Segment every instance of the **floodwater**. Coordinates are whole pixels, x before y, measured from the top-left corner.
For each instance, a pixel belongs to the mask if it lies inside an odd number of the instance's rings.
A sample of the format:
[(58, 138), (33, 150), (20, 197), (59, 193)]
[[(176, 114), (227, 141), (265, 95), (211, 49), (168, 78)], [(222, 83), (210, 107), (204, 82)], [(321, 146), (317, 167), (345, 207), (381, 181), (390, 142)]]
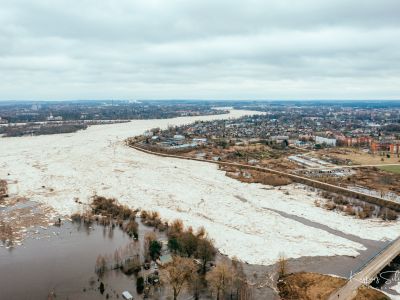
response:
[[(128, 276), (117, 270), (108, 271), (101, 280), (105, 285), (105, 291), (101, 295), (99, 289), (100, 282), (94, 271), (97, 255), (112, 255), (117, 248), (126, 246), (133, 240), (117, 227), (113, 231), (109, 228), (93, 224), (91, 228), (66, 221), (61, 227), (50, 227), (46, 229), (40, 229), (39, 235), (27, 238), (22, 246), (11, 249), (0, 247), (0, 300), (27, 299), (47, 299), (51, 291), (57, 296), (53, 299), (82, 299), (86, 300), (107, 299), (107, 293), (110, 299), (121, 299), (121, 291), (128, 290), (136, 299), (136, 279), (134, 275)], [(362, 251), (359, 257), (340, 256), (328, 257), (305, 257), (289, 260), (289, 266), (290, 272), (306, 271), (310, 272), (327, 273), (347, 277), (372, 254), (378, 251), (384, 243), (376, 243), (366, 240), (358, 240), (368, 247), (368, 251)], [(267, 266), (243, 264), (244, 269), (250, 281), (261, 282), (266, 273), (272, 274), (276, 268), (276, 265)], [(275, 291), (268, 286), (253, 290), (253, 295), (258, 299), (278, 299)], [(144, 226), (138, 219), (140, 241), (138, 247), (142, 249), (142, 237), (149, 231), (153, 231), (151, 227)]]
[(397, 256), (392, 262), (383, 269), (381, 271), (374, 279), (370, 285), (383, 291), (390, 295), (397, 296), (397, 298), (400, 294), (398, 287), (400, 283), (400, 256)]
[[(50, 227), (45, 230), (41, 229), (38, 239), (31, 237), (26, 239), (23, 245), (12, 249), (0, 248), (0, 300), (47, 299), (50, 292), (54, 292), (57, 299), (105, 299), (108, 293), (110, 299), (116, 299), (124, 290), (128, 290), (135, 296), (136, 285), (135, 276), (127, 276), (119, 271), (108, 271), (102, 279), (105, 285), (105, 293), (101, 295), (98, 288), (100, 284), (94, 271), (97, 255), (112, 255), (117, 248), (122, 247), (130, 243), (132, 239), (117, 227), (111, 231), (106, 227), (93, 224), (91, 228), (68, 222), (60, 227)], [(145, 231), (152, 230), (140, 225), (139, 232), (143, 236)]]
[[(315, 206), (314, 202), (319, 197), (316, 192), (292, 185), (286, 187), (281, 190), (277, 188), (265, 190), (263, 185), (243, 183), (228, 177), (214, 165), (201, 162), (156, 157), (126, 147), (123, 140), (128, 137), (138, 135), (151, 128), (191, 123), (196, 120), (209, 120), (243, 116), (253, 112), (233, 111), (228, 115), (179, 118), (164, 120), (137, 120), (127, 123), (93, 126), (84, 131), (69, 134), (1, 139), (0, 145), (0, 177), (8, 180), (10, 195), (35, 201), (52, 208), (55, 214), (65, 216), (84, 210), (94, 194), (117, 199), (121, 203), (133, 208), (151, 209), (159, 212), (163, 219), (172, 220), (179, 218), (188, 226), (195, 228), (204, 226), (218, 249), (223, 253), (250, 263), (268, 265), (274, 263), (283, 249), (288, 258), (297, 258), (307, 255), (313, 256), (358, 255), (364, 248), (361, 244), (335, 234), (331, 229), (373, 240), (391, 240), (397, 237), (400, 230), (400, 222), (393, 222), (388, 225), (370, 220), (360, 220), (331, 212)], [(311, 224), (288, 218), (267, 209), (269, 208), (282, 211), (325, 225), (323, 230)], [(238, 196), (248, 201), (243, 202)]]

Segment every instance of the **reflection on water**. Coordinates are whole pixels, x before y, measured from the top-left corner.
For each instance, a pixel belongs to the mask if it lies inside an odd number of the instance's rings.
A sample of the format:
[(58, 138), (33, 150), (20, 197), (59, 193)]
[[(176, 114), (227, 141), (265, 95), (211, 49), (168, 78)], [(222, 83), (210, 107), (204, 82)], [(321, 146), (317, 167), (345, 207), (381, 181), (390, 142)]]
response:
[(98, 290), (100, 284), (94, 272), (96, 257), (100, 254), (112, 254), (116, 248), (123, 246), (132, 241), (127, 235), (117, 228), (112, 230), (93, 224), (92, 227), (67, 223), (60, 227), (52, 227), (42, 231), (41, 239), (28, 238), (23, 245), (15, 248), (11, 251), (0, 247), (0, 300), (25, 299), (47, 299), (49, 292), (54, 291), (57, 299), (105, 299), (107, 294), (111, 299), (115, 298), (125, 290), (135, 291), (135, 282), (133, 278), (125, 275), (118, 271), (109, 271), (102, 280), (105, 285), (105, 291), (102, 296)]

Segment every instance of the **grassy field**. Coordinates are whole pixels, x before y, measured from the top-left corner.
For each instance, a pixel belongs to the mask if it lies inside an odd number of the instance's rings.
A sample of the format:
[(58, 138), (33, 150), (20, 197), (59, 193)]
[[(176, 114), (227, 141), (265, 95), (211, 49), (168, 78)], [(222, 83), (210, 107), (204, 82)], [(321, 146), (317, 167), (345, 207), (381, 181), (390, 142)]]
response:
[(396, 173), (396, 174), (400, 174), (400, 166), (381, 166), (383, 167), (379, 167), (379, 169), (389, 172)]

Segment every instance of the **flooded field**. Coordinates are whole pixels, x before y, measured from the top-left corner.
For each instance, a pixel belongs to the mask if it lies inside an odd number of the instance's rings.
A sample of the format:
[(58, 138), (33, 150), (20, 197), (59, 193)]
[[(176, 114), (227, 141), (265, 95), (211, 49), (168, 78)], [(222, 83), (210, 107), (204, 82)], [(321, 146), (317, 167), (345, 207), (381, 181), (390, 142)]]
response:
[[(117, 248), (123, 247), (132, 242), (131, 238), (116, 226), (114, 230), (95, 224), (90, 227), (69, 222), (65, 222), (61, 227), (50, 227), (46, 229), (38, 229), (40, 233), (23, 241), (23, 245), (8, 249), (0, 247), (0, 300), (48, 299), (49, 294), (55, 295), (54, 299), (85, 299), (89, 300), (100, 299), (106, 299), (107, 295), (112, 299), (117, 299), (117, 294), (121, 298), (122, 291), (128, 290), (135, 296), (136, 284), (134, 275), (128, 276), (117, 270), (107, 271), (101, 280), (105, 286), (105, 290), (102, 295), (99, 290), (100, 282), (95, 272), (96, 259), (98, 255), (112, 255)], [(140, 224), (139, 233), (143, 236), (144, 232), (153, 230)]]

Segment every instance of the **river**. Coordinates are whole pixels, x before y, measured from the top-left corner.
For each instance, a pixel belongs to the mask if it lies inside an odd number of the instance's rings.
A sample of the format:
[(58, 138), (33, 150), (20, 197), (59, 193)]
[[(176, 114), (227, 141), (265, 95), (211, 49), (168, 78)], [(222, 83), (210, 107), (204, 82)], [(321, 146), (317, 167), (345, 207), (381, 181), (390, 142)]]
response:
[[(117, 198), (120, 202), (131, 207), (158, 211), (166, 220), (182, 219), (185, 224), (197, 227), (204, 226), (220, 252), (252, 264), (272, 265), (283, 250), (287, 257), (295, 259), (306, 256), (356, 256), (368, 247), (358, 240), (347, 237), (353, 235), (361, 239), (377, 241), (395, 238), (400, 230), (398, 221), (390, 224), (366, 220), (361, 220), (324, 210), (314, 205), (314, 201), (319, 197), (316, 191), (309, 190), (300, 185), (292, 185), (282, 188), (267, 188), (259, 184), (247, 184), (227, 177), (217, 166), (199, 162), (156, 157), (126, 147), (123, 140), (128, 137), (138, 135), (151, 128), (185, 124), (199, 120), (209, 120), (238, 117), (255, 113), (250, 111), (233, 110), (226, 115), (150, 120), (137, 120), (127, 123), (93, 126), (75, 133), (67, 134), (12, 138), (0, 138), (0, 178), (8, 180), (11, 196), (24, 197), (52, 208), (56, 214), (64, 216), (83, 211), (94, 194)], [(308, 219), (313, 223), (298, 221)], [(287, 215), (302, 217), (297, 219)], [(347, 234), (334, 234), (339, 231)]]

